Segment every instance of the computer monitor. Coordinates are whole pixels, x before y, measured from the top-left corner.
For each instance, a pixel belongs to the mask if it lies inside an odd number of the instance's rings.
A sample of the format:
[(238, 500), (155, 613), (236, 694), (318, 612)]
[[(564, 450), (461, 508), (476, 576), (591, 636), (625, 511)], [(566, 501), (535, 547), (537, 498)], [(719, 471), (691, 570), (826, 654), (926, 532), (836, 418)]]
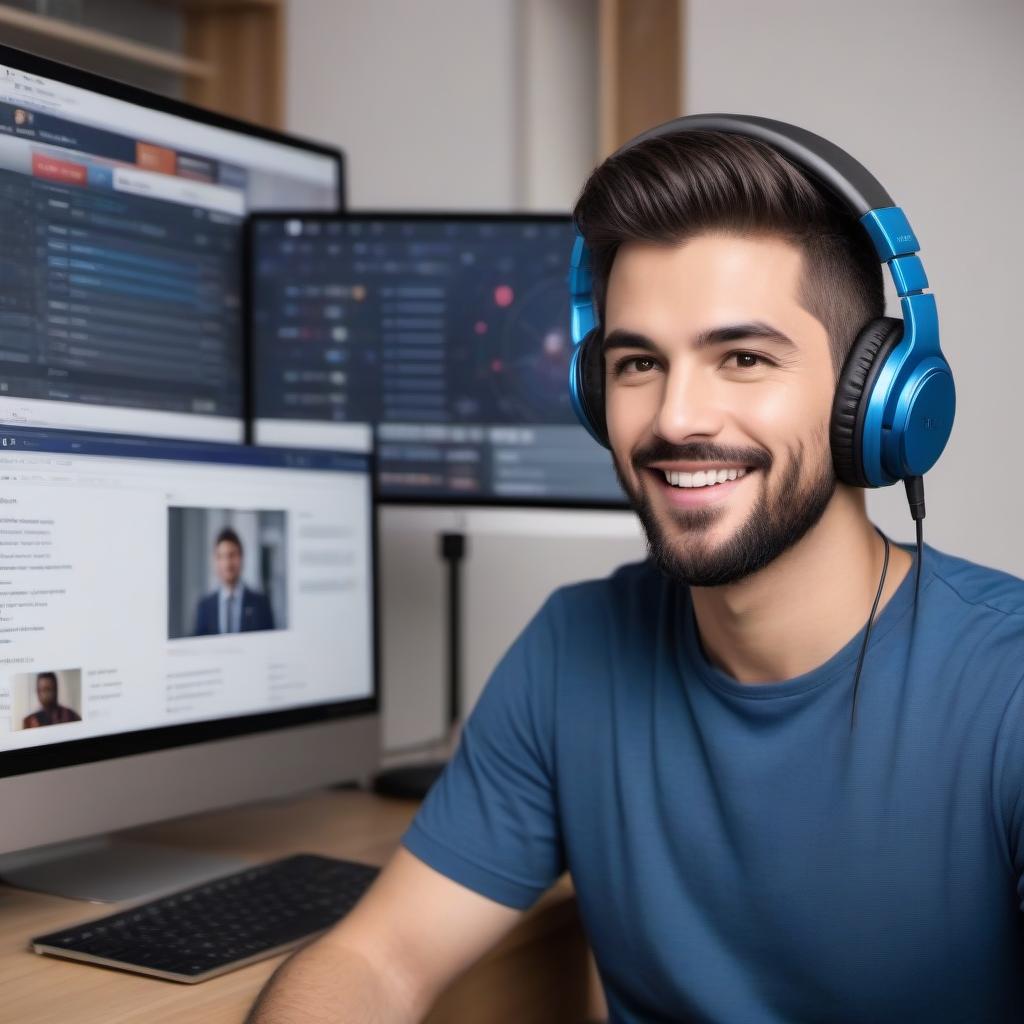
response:
[(379, 497), (384, 501), (608, 507), (625, 506), (608, 453), (596, 445), (576, 421), (569, 402), (568, 372), (571, 344), (566, 273), (574, 234), (568, 215), (356, 213), (338, 215), (256, 215), (247, 228), (253, 440), (261, 444), (347, 445), (370, 442), (366, 423), (374, 424), (377, 440)]
[(371, 455), (364, 452), (276, 449), (26, 428), (0, 428), (0, 821), (0, 854), (220, 806), (278, 796), (324, 784), (370, 777), (378, 760), (374, 527)]
[(260, 128), (0, 46), (0, 399), (0, 424), (45, 426), (234, 442), (243, 440), (242, 309), (242, 223), (249, 211), (278, 208), (338, 210), (343, 196), (342, 158), (337, 150)]

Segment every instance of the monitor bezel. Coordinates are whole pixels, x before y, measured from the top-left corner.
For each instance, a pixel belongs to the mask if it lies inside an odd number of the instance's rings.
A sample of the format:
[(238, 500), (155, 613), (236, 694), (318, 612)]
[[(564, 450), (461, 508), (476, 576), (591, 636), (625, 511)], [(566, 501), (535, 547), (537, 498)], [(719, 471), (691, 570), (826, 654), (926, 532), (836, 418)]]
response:
[(337, 169), (336, 210), (344, 210), (347, 189), (345, 152), (338, 147), (260, 125), (204, 108), (133, 85), (23, 50), (0, 44), (0, 66), (6, 66), (143, 107), (241, 134), (248, 135), (325, 156), (334, 160)]
[[(262, 222), (278, 222), (291, 219), (345, 223), (369, 221), (438, 221), (524, 223), (571, 223), (572, 217), (570, 213), (518, 211), (455, 211), (425, 210), (411, 211), (358, 209), (333, 212), (291, 210), (259, 211), (246, 216), (243, 235), (243, 341), (245, 348), (244, 370), (245, 382), (244, 407), (247, 444), (255, 444), (257, 358), (252, 313), (252, 300), (255, 265), (254, 254), (256, 225)], [(509, 508), (613, 511), (628, 511), (630, 506), (625, 494), (620, 501), (589, 499), (529, 497), (500, 498), (492, 495), (464, 496), (438, 494), (422, 495), (394, 495), (381, 493), (379, 481), (375, 476), (374, 485), (377, 503), (381, 505), (471, 508), (500, 510)]]
[[(372, 451), (355, 453), (368, 460), (368, 475), (371, 611), (371, 673), (372, 691), (370, 696), (342, 701), (323, 702), (280, 710), (135, 730), (102, 736), (50, 743), (16, 750), (0, 751), (0, 779), (187, 746), (363, 715), (379, 714), (381, 704), (381, 637), (378, 503), (376, 499), (376, 454)], [(187, 441), (190, 446), (241, 451), (241, 446)], [(138, 442), (175, 443), (174, 439), (116, 436)], [(104, 440), (110, 440), (110, 435), (97, 435)]]

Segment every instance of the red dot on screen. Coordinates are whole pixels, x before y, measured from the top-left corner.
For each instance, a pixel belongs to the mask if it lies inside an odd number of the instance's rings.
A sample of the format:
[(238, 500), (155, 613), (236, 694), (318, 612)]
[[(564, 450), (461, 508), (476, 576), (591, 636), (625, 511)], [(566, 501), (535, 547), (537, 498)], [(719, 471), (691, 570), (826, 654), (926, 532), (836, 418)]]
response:
[(476, 322), (474, 326), (475, 334), (482, 335), (486, 333), (488, 329), (488, 326), (486, 322), (481, 320)]
[(496, 373), (502, 372), (504, 368), (503, 363), (500, 359), (494, 359), (491, 363), (491, 370)]
[(494, 300), (499, 307), (507, 307), (511, 305), (514, 299), (514, 293), (512, 288), (507, 285), (500, 285), (494, 289)]

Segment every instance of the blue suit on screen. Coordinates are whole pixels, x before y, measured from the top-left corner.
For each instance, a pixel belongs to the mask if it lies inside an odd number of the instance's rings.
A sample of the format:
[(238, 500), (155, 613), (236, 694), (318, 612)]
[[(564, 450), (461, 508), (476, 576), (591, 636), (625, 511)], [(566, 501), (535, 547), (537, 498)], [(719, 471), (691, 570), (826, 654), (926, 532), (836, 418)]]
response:
[(241, 587), (241, 611), (237, 623), (237, 629), (222, 629), (221, 624), (220, 604), (223, 592), (218, 589), (203, 597), (198, 603), (195, 624), (194, 635), (210, 635), (228, 632), (241, 632), (271, 630), (275, 628), (274, 616), (270, 601), (265, 594), (246, 587)]

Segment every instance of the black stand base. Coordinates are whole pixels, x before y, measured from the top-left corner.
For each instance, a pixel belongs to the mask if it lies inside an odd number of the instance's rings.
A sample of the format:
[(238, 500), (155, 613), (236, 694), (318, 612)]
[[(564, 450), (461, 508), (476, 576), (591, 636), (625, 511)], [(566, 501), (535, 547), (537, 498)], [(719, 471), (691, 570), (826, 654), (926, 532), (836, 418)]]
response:
[(381, 772), (373, 779), (373, 791), (380, 795), (405, 799), (422, 800), (445, 768), (447, 762), (427, 762), (398, 767)]

